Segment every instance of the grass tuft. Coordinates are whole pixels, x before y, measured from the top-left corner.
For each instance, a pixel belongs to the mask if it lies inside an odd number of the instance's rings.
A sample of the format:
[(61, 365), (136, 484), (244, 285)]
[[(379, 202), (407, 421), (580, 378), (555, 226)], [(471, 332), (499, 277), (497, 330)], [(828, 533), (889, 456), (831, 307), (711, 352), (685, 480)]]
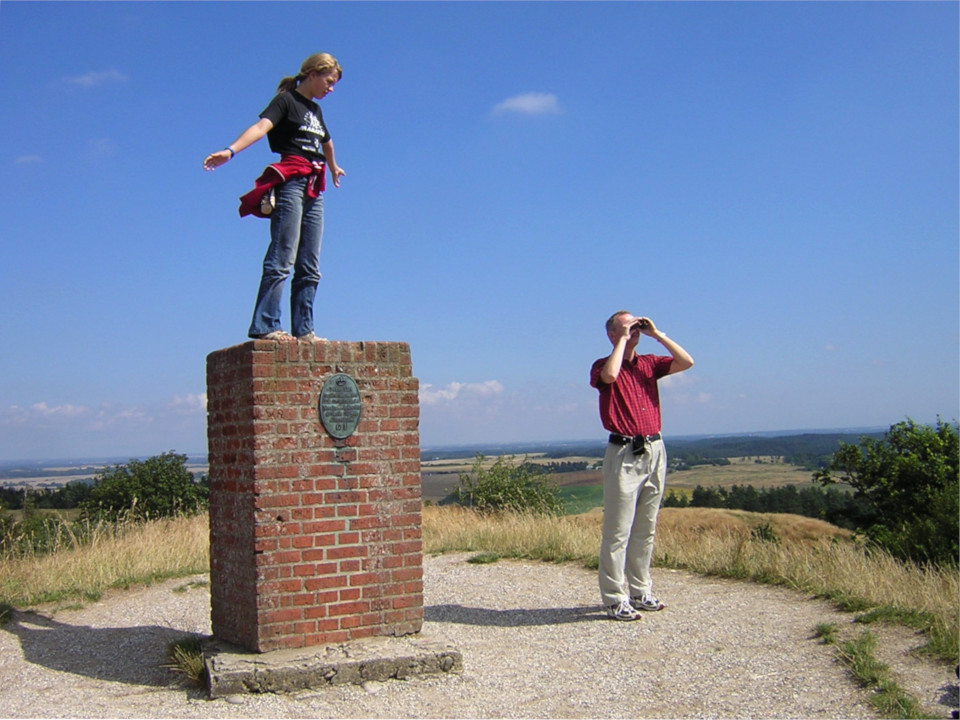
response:
[(191, 684), (195, 686), (206, 686), (207, 672), (202, 649), (203, 638), (198, 636), (190, 636), (172, 643), (168, 647), (168, 653), (169, 663), (165, 666), (182, 675)]
[(909, 719), (934, 717), (924, 713), (918, 702), (901, 688), (890, 677), (889, 667), (877, 659), (874, 652), (877, 644), (876, 638), (866, 629), (858, 638), (838, 644), (838, 653), (841, 660), (849, 669), (854, 678), (864, 687), (873, 691), (868, 701), (885, 717)]
[(821, 639), (824, 644), (834, 644), (837, 640), (837, 627), (835, 623), (819, 623), (816, 627), (815, 632), (815, 636)]

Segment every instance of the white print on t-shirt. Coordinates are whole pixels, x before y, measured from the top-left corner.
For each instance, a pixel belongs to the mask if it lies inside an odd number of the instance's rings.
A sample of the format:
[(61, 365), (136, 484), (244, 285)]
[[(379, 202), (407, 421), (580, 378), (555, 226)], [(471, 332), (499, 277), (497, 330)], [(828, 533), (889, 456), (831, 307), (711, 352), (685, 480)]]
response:
[(306, 111), (304, 115), (304, 124), (300, 126), (299, 130), (323, 136), (325, 134), (325, 130), (322, 124), (316, 116), (311, 111)]
[(325, 128), (315, 114), (310, 111), (305, 111), (303, 118), (304, 120), (303, 124), (299, 127), (299, 131), (317, 136), (319, 136), (307, 141), (307, 145), (301, 147), (311, 150), (317, 154), (321, 154), (321, 146), (323, 139), (326, 135)]

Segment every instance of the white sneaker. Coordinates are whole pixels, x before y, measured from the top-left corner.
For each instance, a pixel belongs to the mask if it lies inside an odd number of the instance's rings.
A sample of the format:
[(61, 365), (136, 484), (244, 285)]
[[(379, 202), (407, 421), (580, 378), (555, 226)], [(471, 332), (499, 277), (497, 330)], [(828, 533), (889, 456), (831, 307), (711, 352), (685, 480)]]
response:
[(606, 610), (608, 616), (612, 619), (623, 621), (632, 621), (640, 619), (640, 614), (632, 607), (630, 602), (625, 600), (616, 604), (608, 606)]
[(648, 593), (640, 597), (632, 597), (629, 604), (636, 610), (651, 611), (659, 611), (665, 608), (665, 604), (653, 595)]

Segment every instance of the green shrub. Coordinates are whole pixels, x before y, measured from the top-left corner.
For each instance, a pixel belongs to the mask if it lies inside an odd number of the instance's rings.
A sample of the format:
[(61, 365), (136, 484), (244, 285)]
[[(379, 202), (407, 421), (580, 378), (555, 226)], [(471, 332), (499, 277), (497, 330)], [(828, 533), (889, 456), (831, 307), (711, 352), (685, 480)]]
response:
[(126, 466), (118, 465), (97, 477), (89, 498), (80, 505), (87, 515), (113, 520), (128, 519), (132, 520), (155, 519), (204, 511), (208, 503), (209, 491), (207, 486), (195, 481), (193, 475), (186, 468), (187, 455), (176, 455), (173, 451), (141, 461), (132, 459)]
[(564, 506), (556, 487), (540, 474), (532, 474), (524, 462), (517, 465), (513, 458), (498, 458), (490, 468), (484, 468), (484, 456), (478, 453), (471, 471), (460, 475), (460, 485), (453, 493), (455, 501), (463, 506), (472, 507), (482, 512), (505, 510), (543, 514), (558, 515), (563, 512)]
[(757, 525), (751, 529), (751, 538), (758, 541), (766, 542), (770, 542), (778, 545), (780, 541), (774, 530), (773, 526), (768, 522), (764, 522)]
[(927, 562), (957, 566), (958, 560), (960, 525), (960, 480), (958, 476), (958, 456), (960, 449), (957, 425), (938, 420), (936, 426), (919, 425), (910, 420), (891, 427), (882, 440), (864, 437), (858, 446), (841, 443), (828, 468), (814, 474), (814, 479), (824, 484), (843, 482), (853, 486), (856, 497), (864, 501), (867, 511), (862, 521), (868, 537), (896, 557), (922, 563)]

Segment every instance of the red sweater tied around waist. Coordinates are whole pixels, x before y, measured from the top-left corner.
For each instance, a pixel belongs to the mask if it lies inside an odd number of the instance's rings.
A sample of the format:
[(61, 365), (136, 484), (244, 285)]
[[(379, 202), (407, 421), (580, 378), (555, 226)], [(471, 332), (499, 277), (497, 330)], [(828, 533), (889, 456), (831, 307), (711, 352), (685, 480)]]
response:
[(255, 185), (252, 190), (240, 197), (239, 215), (243, 217), (249, 215), (265, 218), (270, 217), (261, 211), (261, 200), (271, 189), (293, 178), (308, 177), (307, 192), (308, 197), (315, 198), (325, 190), (325, 166), (323, 162), (311, 161), (298, 155), (285, 155), (277, 162), (267, 166), (261, 175), (255, 181)]

